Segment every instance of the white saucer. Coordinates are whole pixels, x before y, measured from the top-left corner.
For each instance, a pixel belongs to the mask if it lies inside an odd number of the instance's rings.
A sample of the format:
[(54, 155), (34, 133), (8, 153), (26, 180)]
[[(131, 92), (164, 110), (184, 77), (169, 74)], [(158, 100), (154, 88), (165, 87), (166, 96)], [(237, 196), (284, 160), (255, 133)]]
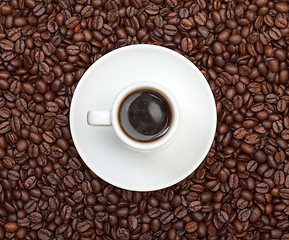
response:
[[(131, 45), (110, 52), (97, 61), (86, 71), (75, 90), (70, 109), (70, 123), (72, 136), (76, 147), (80, 155), (89, 168), (100, 177), (111, 184), (124, 189), (139, 191), (150, 191), (164, 188), (172, 185), (182, 180), (194, 171), (204, 159), (212, 143), (216, 128), (216, 108), (212, 92), (205, 78), (192, 62), (181, 55), (167, 48), (151, 45)], [(87, 111), (92, 110), (110, 110), (115, 98), (120, 91), (133, 83), (146, 81), (153, 82), (163, 86), (173, 94), (178, 105), (180, 113), (180, 123), (178, 132), (173, 141), (162, 149), (146, 153), (137, 152), (126, 147), (117, 137), (112, 127), (92, 126), (87, 125)]]

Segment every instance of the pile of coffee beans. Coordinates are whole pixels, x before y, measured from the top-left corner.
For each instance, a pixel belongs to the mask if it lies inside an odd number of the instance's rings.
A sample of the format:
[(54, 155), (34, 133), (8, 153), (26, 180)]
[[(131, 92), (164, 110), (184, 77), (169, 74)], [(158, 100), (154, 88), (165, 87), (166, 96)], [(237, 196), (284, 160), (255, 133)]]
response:
[[(39, 239), (43, 240), (82, 239), (116, 240), (137, 239), (143, 240), (154, 239), (232, 239), (278, 239), (289, 240), (289, 145), (289, 107), (289, 28), (288, 19), (289, 5), (287, 1), (277, 0), (106, 0), (0, 0), (0, 239)], [(218, 121), (216, 136), (210, 151), (199, 168), (185, 180), (169, 188), (153, 192), (131, 192), (114, 187), (98, 178), (84, 165), (73, 144), (69, 127), (69, 109), (73, 93), (79, 80), (89, 66), (110, 50), (137, 43), (160, 45), (174, 50), (184, 55), (198, 67), (206, 77), (215, 97), (217, 107)]]

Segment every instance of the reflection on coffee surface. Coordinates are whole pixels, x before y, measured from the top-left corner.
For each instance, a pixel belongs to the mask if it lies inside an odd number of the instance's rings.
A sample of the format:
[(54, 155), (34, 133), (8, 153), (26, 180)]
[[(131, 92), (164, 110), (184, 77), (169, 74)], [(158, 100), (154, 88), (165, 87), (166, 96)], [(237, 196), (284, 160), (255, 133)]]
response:
[(172, 117), (171, 110), (170, 106), (167, 100), (160, 93), (150, 90), (143, 89), (134, 92), (128, 95), (123, 101), (120, 107), (119, 112), (119, 118), (120, 124), (123, 130), (128, 136), (134, 140), (142, 142), (149, 142), (154, 141), (160, 138), (165, 135), (169, 128), (171, 124)]

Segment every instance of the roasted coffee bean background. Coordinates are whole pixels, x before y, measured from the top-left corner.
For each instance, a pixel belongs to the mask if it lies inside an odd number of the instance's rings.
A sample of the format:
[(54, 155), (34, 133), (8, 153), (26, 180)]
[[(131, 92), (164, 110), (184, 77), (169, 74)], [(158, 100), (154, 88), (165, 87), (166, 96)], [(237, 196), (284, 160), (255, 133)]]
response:
[[(0, 239), (101, 239), (105, 240), (116, 239), (182, 239), (263, 239), (289, 239), (289, 161), (289, 121), (288, 110), (289, 94), (288, 79), (289, 35), (288, 18), (289, 6), (287, 1), (249, 0), (232, 1), (228, 0), (191, 0), (185, 1), (167, 0), (11, 0), (0, 2)], [(161, 45), (181, 53), (196, 65), (206, 77), (215, 97), (217, 107), (218, 121), (216, 136), (210, 151), (199, 168), (185, 180), (169, 188), (159, 191), (142, 193), (126, 191), (110, 185), (98, 178), (84, 165), (73, 144), (69, 127), (69, 109), (73, 93), (79, 80), (89, 66), (109, 51), (127, 45), (140, 43)]]

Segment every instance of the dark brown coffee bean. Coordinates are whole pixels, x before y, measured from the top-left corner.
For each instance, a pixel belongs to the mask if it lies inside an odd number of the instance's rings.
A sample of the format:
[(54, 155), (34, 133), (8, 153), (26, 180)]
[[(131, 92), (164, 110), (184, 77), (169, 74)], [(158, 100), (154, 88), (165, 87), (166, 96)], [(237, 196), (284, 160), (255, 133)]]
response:
[(52, 143), (56, 141), (56, 139), (52, 132), (50, 131), (45, 131), (42, 136), (45, 141), (49, 143)]
[(90, 224), (86, 221), (82, 221), (84, 222), (79, 222), (77, 225), (77, 229), (79, 232), (83, 232), (87, 231), (90, 227)]
[(133, 229), (132, 230), (136, 229), (138, 224), (137, 219), (134, 215), (130, 215), (128, 218), (128, 225), (129, 229)]
[(185, 225), (185, 230), (189, 233), (195, 232), (196, 231), (198, 227), (198, 223), (193, 221), (189, 222)]
[(217, 216), (218, 220), (222, 223), (226, 223), (229, 219), (229, 217), (227, 213), (223, 211), (219, 211), (217, 214)]
[(159, 11), (159, 7), (155, 4), (150, 4), (145, 8), (145, 12), (150, 15), (157, 15)]
[(243, 222), (247, 221), (250, 217), (251, 215), (251, 210), (247, 208), (246, 208), (242, 210), (241, 210), (238, 215), (239, 220)]
[(46, 74), (48, 74), (50, 72), (50, 68), (49, 67), (45, 62), (41, 62), (39, 65), (39, 69), (41, 73)]
[(66, 50), (68, 54), (69, 55), (73, 55), (71, 56), (78, 55), (80, 51), (78, 46), (74, 45), (69, 45), (66, 49)]
[(59, 108), (57, 104), (57, 103), (51, 101), (47, 103), (46, 106), (47, 111), (52, 112), (57, 112)]
[(280, 197), (285, 199), (289, 199), (289, 193), (288, 189), (284, 188), (283, 188), (281, 189), (280, 189), (279, 193)]
[(11, 40), (13, 42), (17, 41), (20, 37), (21, 39), (21, 29), (15, 28), (9, 32), (8, 35), (9, 40)]
[(44, 186), (41, 190), (43, 193), (44, 194), (47, 196), (51, 197), (55, 195), (55, 191), (52, 187)]
[(50, 43), (46, 43), (42, 46), (42, 50), (43, 52), (46, 56), (50, 56), (55, 53), (55, 47)]
[(81, 14), (84, 18), (86, 18), (90, 17), (93, 13), (93, 11), (94, 11), (92, 6), (86, 6), (82, 9)]
[(275, 4), (274, 7), (278, 12), (287, 13), (289, 10), (289, 9), (288, 5), (284, 2), (279, 2)]
[(10, 121), (4, 121), (6, 122), (2, 122), (0, 125), (0, 134), (4, 134), (10, 131), (11, 129), (9, 122)]
[(240, 128), (234, 131), (234, 138), (239, 140), (244, 138), (246, 136), (247, 132), (245, 128)]
[(54, 33), (58, 30), (58, 24), (57, 23), (53, 21), (49, 21), (47, 24), (47, 28), (49, 32)]
[(47, 240), (51, 239), (52, 234), (53, 233), (46, 229), (41, 229), (37, 232), (37, 237), (38, 235), (39, 239)]
[(45, 11), (45, 7), (41, 4), (36, 5), (33, 9), (33, 12), (35, 16), (41, 16)]
[(100, 29), (101, 33), (107, 36), (111, 34), (113, 30), (108, 24), (103, 24), (102, 28)]
[(119, 239), (124, 240), (128, 240), (130, 238), (130, 234), (128, 230), (124, 228), (118, 228), (117, 231), (117, 235)]
[(193, 43), (191, 39), (187, 37), (185, 38), (183, 38), (181, 42), (181, 47), (184, 52), (188, 52), (192, 51), (193, 47)]
[(258, 183), (256, 186), (256, 192), (260, 193), (264, 193), (268, 192), (269, 188), (269, 186), (265, 183)]
[(1, 117), (6, 119), (10, 117), (11, 113), (11, 111), (7, 108), (4, 107), (0, 109), (0, 115)]
[(160, 216), (160, 221), (164, 224), (170, 223), (174, 217), (174, 214), (168, 211), (164, 213)]
[(195, 19), (196, 23), (202, 26), (205, 25), (206, 21), (207, 21), (206, 18), (203, 13), (200, 12), (198, 13), (194, 16), (194, 21)]
[(273, 122), (272, 127), (274, 131), (274, 132), (279, 133), (281, 133), (283, 129), (283, 125), (281, 120), (275, 122)]
[(37, 207), (37, 203), (33, 201), (29, 201), (24, 207), (24, 211), (28, 214), (32, 213), (36, 208)]
[(179, 3), (175, 0), (165, 0), (165, 1), (168, 6), (173, 8), (177, 6), (178, 4)]
[(28, 189), (32, 189), (36, 184), (36, 180), (35, 176), (32, 176), (28, 178), (24, 183), (25, 188)]
[(75, 158), (71, 158), (69, 161), (69, 164), (72, 169), (76, 169), (75, 170), (80, 168), (81, 166), (81, 164), (79, 160)]
[(279, 40), (281, 37), (281, 33), (279, 29), (275, 27), (273, 27), (273, 28), (269, 30), (269, 34), (272, 39), (275, 40)]
[(23, 53), (25, 48), (25, 44), (23, 40), (19, 39), (15, 42), (14, 48), (15, 52), (21, 54), (19, 53)]
[(79, 23), (79, 21), (78, 17), (74, 16), (69, 18), (65, 21), (65, 25), (66, 27), (71, 29), (76, 27)]
[(164, 33), (170, 36), (174, 36), (177, 32), (177, 28), (173, 25), (165, 25), (164, 28)]
[(284, 140), (289, 140), (289, 130), (287, 129), (286, 129), (282, 131), (281, 136)]
[(4, 39), (0, 40), (0, 48), (4, 49), (2, 50), (10, 51), (14, 49), (14, 43), (11, 41), (7, 39)]
[(200, 201), (193, 201), (195, 202), (191, 202), (189, 206), (189, 210), (192, 212), (196, 212), (201, 210), (202, 209), (202, 205)]
[(9, 179), (13, 181), (17, 181), (18, 180), (20, 176), (18, 172), (14, 170), (9, 170), (8, 173), (8, 175), (7, 175)]
[(187, 210), (185, 207), (181, 206), (178, 206), (180, 207), (176, 208), (174, 213), (176, 217), (181, 219), (187, 215)]
[(94, 28), (94, 29), (99, 30), (103, 27), (104, 21), (102, 16), (97, 16), (95, 17), (94, 18), (92, 23)]
[(239, 183), (239, 179), (238, 175), (237, 175), (233, 173), (233, 175), (232, 173), (229, 177), (229, 186), (232, 188), (237, 188)]
[(245, 143), (242, 143), (240, 147), (241, 150), (248, 154), (250, 154), (254, 153), (255, 150), (254, 147), (249, 144)]

